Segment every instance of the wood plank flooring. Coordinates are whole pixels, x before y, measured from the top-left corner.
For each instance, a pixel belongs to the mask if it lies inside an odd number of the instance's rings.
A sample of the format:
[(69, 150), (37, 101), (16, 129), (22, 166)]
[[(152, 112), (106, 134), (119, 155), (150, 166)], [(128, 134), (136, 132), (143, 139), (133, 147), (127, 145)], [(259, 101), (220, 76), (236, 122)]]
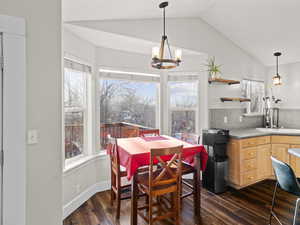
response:
[[(274, 181), (267, 180), (251, 186), (239, 191), (232, 189), (225, 193), (220, 195), (216, 195), (202, 188), (202, 208), (201, 215), (202, 225), (261, 225), (268, 224), (269, 213), (274, 185)], [(110, 206), (110, 192), (107, 191), (96, 194), (73, 213), (69, 217), (64, 220), (64, 225), (130, 225), (130, 200), (122, 201), (121, 213), (121, 217), (119, 221), (114, 220), (114, 208)], [(277, 202), (275, 210), (284, 224), (292, 224), (292, 218), (296, 197), (279, 190)], [(193, 216), (193, 203), (192, 197), (183, 200), (182, 219), (182, 225), (194, 225)], [(138, 224), (143, 225), (145, 224), (141, 218), (138, 218)], [(170, 225), (169, 221), (161, 224)], [(273, 218), (273, 224), (277, 224)]]

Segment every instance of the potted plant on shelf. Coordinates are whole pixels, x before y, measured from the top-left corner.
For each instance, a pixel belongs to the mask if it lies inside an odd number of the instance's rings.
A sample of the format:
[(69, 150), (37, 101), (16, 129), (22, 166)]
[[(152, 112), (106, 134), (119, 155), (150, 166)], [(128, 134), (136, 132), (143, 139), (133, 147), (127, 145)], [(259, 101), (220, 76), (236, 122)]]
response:
[(209, 80), (213, 80), (217, 78), (220, 78), (221, 73), (220, 69), (221, 65), (217, 65), (215, 61), (215, 57), (212, 57), (207, 60), (207, 64), (204, 65), (207, 67), (207, 71), (209, 72)]

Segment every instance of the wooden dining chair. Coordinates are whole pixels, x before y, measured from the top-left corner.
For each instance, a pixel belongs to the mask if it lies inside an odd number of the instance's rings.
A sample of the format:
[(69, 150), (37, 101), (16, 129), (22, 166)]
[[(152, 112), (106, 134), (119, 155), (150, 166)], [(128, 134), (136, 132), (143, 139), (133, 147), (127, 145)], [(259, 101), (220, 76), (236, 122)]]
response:
[[(182, 176), (187, 175), (192, 175), (192, 181), (191, 183), (190, 179), (186, 179), (182, 178), (182, 184), (190, 191), (186, 191), (184, 194), (182, 191), (181, 196), (181, 200), (192, 195), (193, 195), (194, 213), (197, 214), (196, 211), (198, 210), (197, 207), (197, 201), (200, 201), (198, 193), (196, 192), (197, 188), (196, 187), (200, 185), (199, 177), (197, 175), (197, 169), (193, 166), (185, 162), (182, 162)], [(187, 135), (184, 135), (180, 136), (180, 139), (184, 141), (188, 142), (191, 144), (200, 144), (200, 140), (201, 136), (194, 134), (190, 134), (190, 138), (187, 138)]]
[(112, 138), (109, 134), (107, 137), (107, 149), (108, 149), (111, 161), (111, 205), (113, 206), (115, 199), (117, 204), (116, 219), (120, 219), (120, 214), (121, 200), (129, 199), (131, 198), (130, 194), (129, 196), (122, 196), (122, 191), (124, 194), (124, 190), (129, 188), (131, 184), (127, 185), (123, 185), (123, 187), (121, 183), (121, 178), (127, 176), (126, 170), (120, 166), (120, 162), (119, 153), (118, 149), (117, 138)]
[[(147, 198), (146, 205), (138, 208), (138, 214), (146, 221), (151, 225), (155, 222), (161, 220), (171, 219), (175, 219), (175, 224), (178, 225), (180, 224), (180, 204), (181, 182), (181, 178), (182, 152), (183, 146), (179, 146), (171, 148), (163, 148), (151, 149), (150, 156), (150, 162), (149, 171), (146, 173), (138, 174), (137, 179), (137, 183), (140, 191), (146, 194)], [(168, 161), (164, 162), (163, 158), (168, 156), (172, 158)], [(146, 210), (149, 216), (145, 216), (143, 212), (141, 212)], [(166, 197), (167, 193), (171, 195), (171, 199)], [(158, 207), (156, 211), (154, 211), (154, 207)], [(161, 166), (157, 167), (157, 162)]]
[(147, 129), (149, 130), (145, 129), (140, 129), (139, 131), (139, 135), (140, 137), (153, 136), (159, 136), (160, 134), (159, 129)]

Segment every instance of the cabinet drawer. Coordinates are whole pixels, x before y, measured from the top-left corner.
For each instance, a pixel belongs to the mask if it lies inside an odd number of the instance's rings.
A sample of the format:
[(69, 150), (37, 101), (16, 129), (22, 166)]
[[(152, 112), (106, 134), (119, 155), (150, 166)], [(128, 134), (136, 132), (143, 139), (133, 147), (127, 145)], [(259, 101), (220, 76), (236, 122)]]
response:
[(251, 159), (247, 160), (244, 160), (242, 163), (242, 167), (241, 165), (242, 171), (242, 172), (246, 172), (248, 171), (257, 169), (257, 160), (255, 159)]
[(241, 141), (241, 146), (242, 148), (253, 147), (259, 145), (269, 144), (271, 139), (270, 136), (262, 136), (264, 137), (248, 138)]
[(257, 150), (257, 148), (255, 147), (251, 148), (246, 148), (241, 150), (242, 161), (243, 160), (252, 159), (256, 158)]
[(262, 145), (269, 144), (271, 141), (271, 137), (269, 136), (265, 136), (256, 138), (257, 140), (257, 145)]
[(242, 176), (242, 185), (250, 184), (251, 183), (256, 182), (257, 178), (257, 170), (253, 170), (251, 171), (245, 172)]

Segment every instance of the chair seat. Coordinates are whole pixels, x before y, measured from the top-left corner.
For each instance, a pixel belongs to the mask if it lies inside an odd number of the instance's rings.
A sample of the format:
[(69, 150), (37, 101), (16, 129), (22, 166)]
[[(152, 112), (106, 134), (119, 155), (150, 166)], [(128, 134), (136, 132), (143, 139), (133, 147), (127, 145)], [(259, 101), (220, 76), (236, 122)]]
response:
[(182, 162), (182, 175), (193, 173), (196, 171), (195, 167), (194, 167), (189, 164), (185, 162)]
[[(150, 174), (147, 172), (143, 173), (138, 174), (137, 179), (137, 184), (144, 187), (141, 188), (143, 189), (141, 190), (147, 193), (150, 185), (149, 182), (149, 178)], [(175, 183), (174, 181), (174, 183), (162, 185), (156, 186), (153, 187), (152, 191), (159, 191), (164, 189), (165, 191), (162, 193), (161, 194), (169, 193), (170, 192), (174, 192), (176, 188)], [(160, 182), (163, 180), (167, 180), (173, 178), (167, 173), (166, 172), (162, 178), (161, 178)], [(160, 168), (153, 173), (153, 179), (154, 179), (160, 174), (162, 170)], [(154, 192), (153, 194), (155, 194)]]

